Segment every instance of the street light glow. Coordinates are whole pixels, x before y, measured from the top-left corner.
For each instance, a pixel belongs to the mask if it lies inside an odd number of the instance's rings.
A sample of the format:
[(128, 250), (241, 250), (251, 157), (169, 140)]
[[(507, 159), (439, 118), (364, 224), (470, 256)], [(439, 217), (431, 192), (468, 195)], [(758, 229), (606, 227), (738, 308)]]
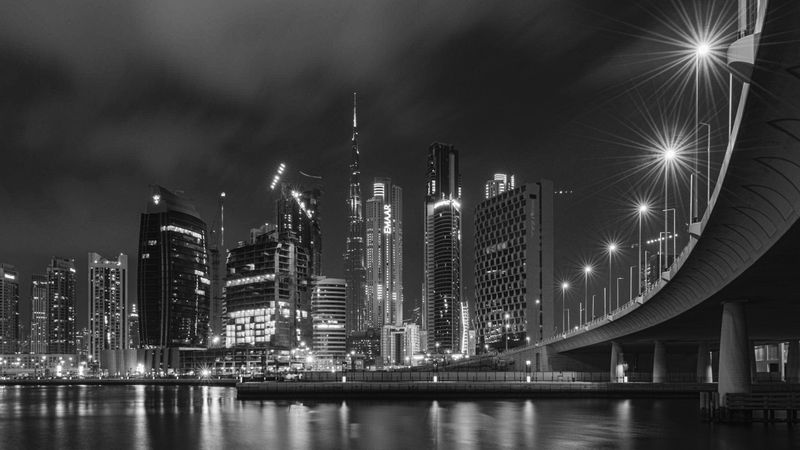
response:
[(663, 154), (664, 158), (666, 161), (670, 161), (674, 159), (677, 155), (677, 150), (673, 147), (669, 147), (664, 150)]
[(705, 42), (701, 42), (697, 47), (696, 52), (697, 56), (702, 57), (706, 56), (710, 53), (711, 49), (709, 44)]
[(569, 288), (569, 283), (565, 282), (563, 282), (561, 286), (562, 290), (565, 290)]
[(610, 243), (608, 246), (608, 251), (612, 253), (616, 251), (617, 249), (618, 248), (616, 243)]
[(640, 206), (639, 204), (638, 211), (641, 213), (646, 213), (648, 210), (649, 209), (647, 205), (645, 204), (641, 204)]
[(584, 270), (584, 273), (589, 274), (593, 271), (592, 267), (588, 265), (586, 265), (583, 270)]

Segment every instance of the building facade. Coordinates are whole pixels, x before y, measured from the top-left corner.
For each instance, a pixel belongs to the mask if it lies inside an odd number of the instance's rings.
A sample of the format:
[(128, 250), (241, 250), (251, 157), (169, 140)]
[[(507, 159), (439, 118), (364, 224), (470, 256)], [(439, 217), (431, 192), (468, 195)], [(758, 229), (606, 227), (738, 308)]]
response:
[(537, 183), (524, 184), (509, 190), (493, 192), (475, 208), (475, 256), (474, 260), (476, 324), (479, 343), (497, 349), (511, 348), (528, 342), (537, 342), (554, 334), (553, 279), (554, 235), (552, 182), (544, 180)]
[(312, 306), (313, 332), (313, 349), (315, 358), (330, 361), (332, 366), (336, 363), (344, 360), (346, 353), (347, 336), (346, 327), (347, 316), (346, 311), (346, 281), (342, 279), (315, 277), (313, 281), (311, 298)]
[(366, 321), (367, 327), (381, 328), (386, 325), (402, 326), (403, 320), (403, 246), (402, 197), (402, 188), (392, 184), (389, 178), (376, 178), (373, 184), (373, 196), (366, 202), (366, 252), (367, 298), (368, 307)]
[(88, 279), (89, 329), (88, 352), (95, 361), (99, 361), (103, 350), (127, 349), (129, 345), (128, 326), (128, 256), (122, 253), (115, 259), (108, 259), (97, 253), (88, 253)]
[(48, 353), (59, 354), (76, 354), (75, 333), (75, 314), (74, 305), (76, 293), (76, 267), (74, 259), (53, 257), (47, 269), (48, 283)]
[(19, 274), (14, 266), (6, 264), (0, 264), (0, 353), (5, 354), (15, 353), (19, 351), (20, 336), (19, 311), (19, 285), (20, 281)]
[(206, 236), (206, 225), (190, 202), (178, 195), (160, 186), (153, 186), (145, 214), (141, 214), (138, 259), (138, 297), (137, 302), (140, 312), (140, 337), (142, 345), (162, 347), (189, 346), (205, 347), (207, 343), (209, 313), (210, 285)]
[(435, 143), (429, 147), (426, 180), (424, 237), (425, 257), (425, 287), (426, 317), (424, 321), (426, 327), (427, 349), (435, 348), (437, 343), (442, 351), (450, 350), (454, 353), (463, 353), (463, 328), (461, 308), (462, 302), (462, 249), (461, 234), (462, 226), (461, 181), (458, 152), (452, 145)]
[(30, 340), (30, 352), (36, 354), (46, 354), (48, 351), (48, 314), (49, 310), (48, 299), (48, 275), (34, 274), (31, 279), (31, 307)]
[(266, 225), (252, 231), (250, 241), (241, 243), (229, 251), (225, 287), (227, 319), (225, 337), (225, 347), (257, 347), (288, 350), (298, 347), (302, 343), (311, 343), (312, 333), (311, 321), (309, 256), (292, 233), (284, 234), (278, 233), (273, 226)]
[(365, 238), (365, 229), (361, 193), (357, 120), (356, 101), (356, 95), (354, 92), (352, 144), (349, 180), (349, 192), (347, 200), (348, 223), (344, 257), (345, 280), (347, 285), (347, 320), (346, 327), (348, 334), (357, 331), (362, 331), (366, 329), (366, 321), (367, 303), (366, 299)]

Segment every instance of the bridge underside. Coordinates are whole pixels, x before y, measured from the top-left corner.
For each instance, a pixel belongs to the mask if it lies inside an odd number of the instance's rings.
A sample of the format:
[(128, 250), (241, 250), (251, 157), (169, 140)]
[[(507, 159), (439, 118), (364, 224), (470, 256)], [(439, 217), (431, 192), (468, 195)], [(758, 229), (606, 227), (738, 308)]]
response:
[[(746, 347), (745, 343), (793, 341), (800, 339), (800, 175), (800, 16), (800, 2), (793, 0), (768, 0), (766, 13), (756, 27), (758, 47), (751, 76), (742, 91), (728, 148), (709, 210), (703, 218), (699, 238), (680, 259), (668, 282), (644, 301), (604, 324), (568, 335), (564, 338), (510, 352), (507, 356), (523, 363), (528, 359), (544, 370), (595, 370), (609, 367), (609, 353), (613, 366), (617, 353), (624, 352), (626, 362), (637, 364), (636, 354), (649, 355), (651, 367), (659, 366), (652, 361), (658, 347), (682, 366), (699, 366), (698, 348), (715, 350), (726, 331), (722, 318), (725, 309), (729, 336), (737, 342), (735, 349)], [(735, 365), (748, 353), (734, 355), (726, 350), (722, 352)]]

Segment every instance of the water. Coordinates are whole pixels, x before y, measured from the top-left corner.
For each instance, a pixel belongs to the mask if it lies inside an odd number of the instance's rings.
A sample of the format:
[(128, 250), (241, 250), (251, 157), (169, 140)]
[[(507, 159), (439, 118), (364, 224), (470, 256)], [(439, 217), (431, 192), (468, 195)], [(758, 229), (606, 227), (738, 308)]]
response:
[(52, 448), (81, 449), (102, 448), (229, 449), (252, 448), (286, 449), (297, 448), (363, 448), (367, 449), (484, 448), (644, 448), (653, 449), (728, 448), (799, 448), (799, 435), (786, 425), (718, 425), (699, 422), (697, 400), (670, 400), (542, 399), (532, 400), (292, 402), (288, 401), (238, 401), (233, 387), (58, 386), (54, 387), (0, 387), (0, 448)]

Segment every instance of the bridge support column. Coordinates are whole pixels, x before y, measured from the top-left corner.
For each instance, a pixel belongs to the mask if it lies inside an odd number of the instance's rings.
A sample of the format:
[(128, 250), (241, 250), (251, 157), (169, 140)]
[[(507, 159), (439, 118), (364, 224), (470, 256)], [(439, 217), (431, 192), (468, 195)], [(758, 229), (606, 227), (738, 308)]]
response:
[(666, 349), (664, 343), (657, 339), (654, 343), (652, 378), (652, 383), (663, 383), (667, 381)]
[(622, 347), (618, 342), (612, 341), (611, 344), (610, 377), (610, 382), (620, 382), (624, 381), (624, 367), (623, 369), (624, 357)]
[(751, 389), (751, 362), (753, 351), (749, 340), (743, 302), (728, 302), (723, 304), (723, 311), (720, 341), (719, 374), (718, 391), (720, 395), (720, 405), (725, 407), (725, 395), (729, 393), (749, 393)]
[(696, 373), (697, 382), (702, 383), (709, 383), (713, 382), (712, 356), (707, 343), (700, 343), (698, 346)]
[(786, 369), (786, 381), (789, 383), (800, 383), (800, 341), (794, 339), (789, 342)]

